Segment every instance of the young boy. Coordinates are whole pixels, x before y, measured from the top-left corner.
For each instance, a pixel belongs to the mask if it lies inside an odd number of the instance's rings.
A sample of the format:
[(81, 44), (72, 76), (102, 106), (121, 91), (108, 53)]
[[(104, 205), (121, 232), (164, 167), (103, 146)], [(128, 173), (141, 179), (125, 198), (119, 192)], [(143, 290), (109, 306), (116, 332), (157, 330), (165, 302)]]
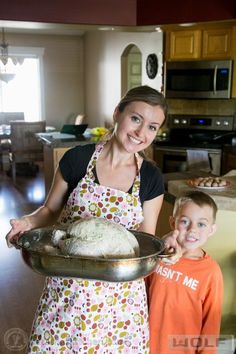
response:
[(179, 234), (177, 239), (182, 249), (183, 255), (176, 264), (170, 265), (160, 262), (157, 267), (156, 271), (147, 278), (147, 287), (149, 303), (150, 329), (150, 354), (180, 354), (206, 353), (213, 354), (217, 352), (217, 341), (220, 331), (221, 311), (223, 292), (223, 283), (222, 274), (219, 265), (201, 248), (216, 231), (216, 226), (215, 222), (217, 207), (213, 199), (208, 195), (200, 191), (191, 191), (176, 200), (174, 207), (173, 214), (170, 218), (170, 225), (172, 229), (179, 229)]

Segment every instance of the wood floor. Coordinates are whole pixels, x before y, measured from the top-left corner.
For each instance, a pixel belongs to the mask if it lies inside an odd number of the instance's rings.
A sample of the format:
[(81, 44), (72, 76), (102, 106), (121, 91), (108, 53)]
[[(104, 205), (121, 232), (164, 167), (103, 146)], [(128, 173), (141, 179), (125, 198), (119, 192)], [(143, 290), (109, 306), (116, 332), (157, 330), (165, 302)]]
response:
[(7, 176), (5, 172), (0, 171), (0, 236), (0, 331), (0, 354), (14, 353), (19, 354), (25, 353), (26, 345), (38, 301), (42, 291), (44, 281), (44, 277), (32, 271), (23, 261), (21, 257), (20, 251), (13, 248), (9, 249), (6, 244), (5, 239), (5, 235), (10, 229), (9, 219), (21, 216), (34, 210), (43, 203), (45, 196), (43, 174), (39, 171), (35, 177), (17, 177), (16, 187), (12, 185), (11, 177)]

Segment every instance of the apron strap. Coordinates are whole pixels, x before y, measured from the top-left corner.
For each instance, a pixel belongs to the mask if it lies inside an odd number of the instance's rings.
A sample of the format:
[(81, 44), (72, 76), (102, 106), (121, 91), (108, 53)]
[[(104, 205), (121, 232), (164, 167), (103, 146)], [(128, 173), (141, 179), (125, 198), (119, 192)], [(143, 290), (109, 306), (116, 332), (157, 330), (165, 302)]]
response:
[(93, 170), (95, 166), (99, 156), (101, 153), (103, 149), (103, 148), (107, 141), (103, 141), (103, 142), (98, 143), (95, 148), (95, 150), (89, 162), (87, 167), (86, 174), (87, 175), (92, 179), (94, 180), (94, 177)]
[[(95, 150), (91, 158), (87, 167), (86, 175), (92, 180), (94, 180), (95, 179), (93, 171), (95, 167), (97, 161), (103, 149), (103, 148), (107, 142), (108, 141), (102, 141), (96, 145)], [(137, 198), (139, 197), (140, 183), (140, 173), (141, 163), (141, 159), (138, 153), (135, 153), (135, 159), (137, 170), (137, 171), (132, 187), (132, 195), (136, 197)]]

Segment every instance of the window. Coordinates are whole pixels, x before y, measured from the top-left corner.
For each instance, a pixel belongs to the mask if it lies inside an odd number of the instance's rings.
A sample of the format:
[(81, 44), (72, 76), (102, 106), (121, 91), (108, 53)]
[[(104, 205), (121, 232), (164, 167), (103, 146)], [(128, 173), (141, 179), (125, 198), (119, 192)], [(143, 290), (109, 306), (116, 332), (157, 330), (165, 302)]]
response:
[[(31, 48), (31, 52), (29, 54), (29, 48), (25, 48), (28, 54), (22, 54), (22, 47), (21, 52), (16, 50), (13, 56), (15, 55), (19, 58), (22, 57), (21, 64), (14, 65), (10, 58), (5, 68), (1, 61), (0, 64), (0, 68), (1, 72), (15, 73), (15, 77), (11, 81), (7, 82), (0, 80), (0, 111), (5, 112), (24, 112), (25, 120), (28, 121), (34, 121), (43, 120), (43, 109), (41, 89), (41, 56), (34, 52), (34, 48)], [(9, 52), (9, 56), (11, 56), (10, 51)], [(40, 48), (36, 48), (37, 51)]]

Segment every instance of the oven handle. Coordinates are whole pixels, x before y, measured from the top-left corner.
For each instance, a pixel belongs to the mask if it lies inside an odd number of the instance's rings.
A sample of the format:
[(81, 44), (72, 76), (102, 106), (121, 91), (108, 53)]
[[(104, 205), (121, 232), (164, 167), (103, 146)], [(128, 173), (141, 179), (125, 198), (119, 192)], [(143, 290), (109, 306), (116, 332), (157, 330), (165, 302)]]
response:
[[(175, 147), (172, 149), (168, 147), (155, 145), (155, 149), (158, 153), (158, 151), (163, 152), (163, 151), (169, 153), (181, 153), (186, 154), (187, 152), (187, 150), (191, 150), (192, 149), (191, 147), (187, 148), (188, 147), (179, 148)], [(221, 149), (217, 148), (209, 148), (211, 149), (205, 148), (197, 148), (193, 150), (207, 150), (209, 154), (221, 154)]]
[(216, 94), (216, 87), (217, 73), (218, 68), (217, 65), (216, 65), (214, 69), (214, 73), (213, 86), (213, 93)]
[(187, 148), (186, 150), (186, 148), (182, 148), (180, 149), (176, 148), (176, 147), (172, 149), (164, 147), (158, 146), (154, 147), (156, 148), (157, 152), (160, 151), (164, 151), (166, 153), (182, 153), (184, 156), (186, 153)]

